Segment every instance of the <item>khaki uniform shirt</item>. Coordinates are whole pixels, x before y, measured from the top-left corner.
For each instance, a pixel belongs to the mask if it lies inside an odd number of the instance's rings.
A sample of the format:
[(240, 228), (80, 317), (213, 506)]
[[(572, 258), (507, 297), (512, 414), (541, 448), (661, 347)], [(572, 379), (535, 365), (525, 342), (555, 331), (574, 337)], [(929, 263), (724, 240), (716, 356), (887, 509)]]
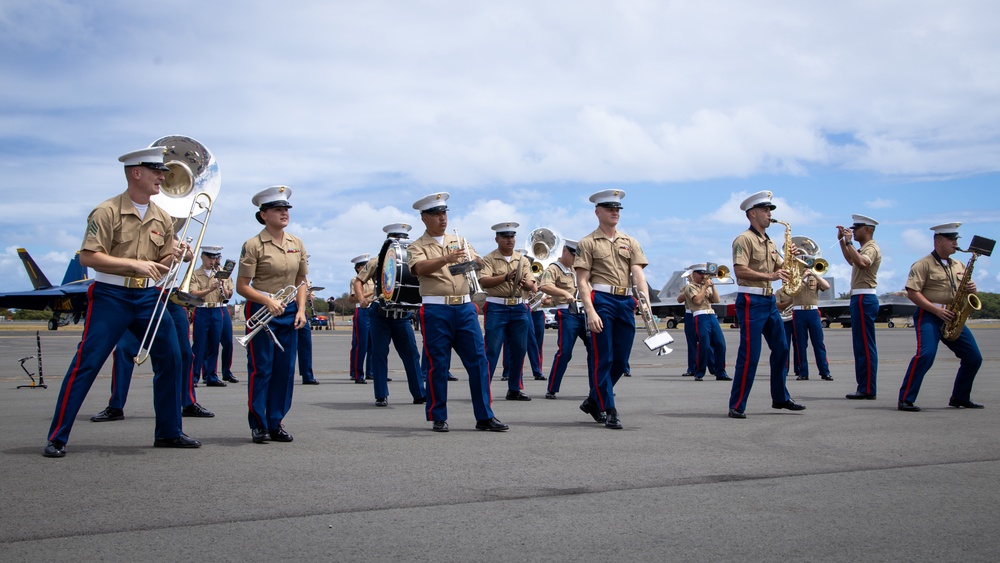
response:
[[(736, 265), (745, 266), (756, 272), (767, 273), (773, 273), (780, 268), (783, 262), (777, 251), (774, 241), (769, 236), (758, 234), (754, 229), (747, 229), (735, 239), (732, 246), (734, 269)], [(739, 285), (748, 287), (771, 288), (771, 282), (766, 280), (754, 281), (736, 279)]]
[(868, 257), (871, 262), (867, 268), (863, 268), (857, 265), (853, 266), (851, 282), (851, 289), (863, 289), (876, 288), (877, 284), (877, 274), (881, 261), (881, 255), (879, 247), (874, 240), (866, 242), (859, 250), (859, 254)]
[(813, 276), (809, 276), (808, 281), (803, 282), (800, 292), (792, 298), (793, 305), (800, 306), (814, 306), (818, 304), (818, 280)]
[(693, 312), (704, 310), (712, 310), (712, 305), (711, 296), (713, 295), (711, 291), (707, 292), (704, 296), (703, 302), (699, 305), (694, 302), (694, 297), (700, 292), (702, 288), (700, 285), (689, 283), (682, 289), (685, 299), (685, 308)]
[[(471, 292), (465, 275), (452, 275), (446, 265), (431, 273), (418, 276), (420, 296), (458, 296), (467, 295)], [(461, 239), (455, 235), (443, 234), (443, 244), (439, 243), (425, 231), (423, 235), (408, 247), (408, 265), (412, 273), (415, 264), (425, 260), (443, 257), (449, 251), (461, 248)], [(470, 244), (468, 247), (471, 258), (476, 259), (478, 255)]]
[(127, 192), (100, 203), (90, 214), (86, 232), (81, 250), (100, 252), (116, 258), (126, 258), (158, 262), (173, 253), (173, 218), (154, 203), (150, 202), (144, 218), (140, 218)]
[[(575, 296), (577, 292), (577, 284), (575, 274), (572, 268), (563, 266), (559, 261), (549, 265), (543, 274), (540, 284), (540, 286), (544, 286), (553, 285), (557, 288), (568, 292)], [(550, 296), (552, 302), (552, 306), (567, 304), (572, 301), (560, 296)]]
[(351, 279), (349, 295), (355, 296), (354, 285), (354, 280), (361, 281), (363, 294), (369, 301), (374, 298), (375, 286), (374, 276), (377, 270), (378, 258), (373, 258), (366, 263), (358, 273), (356, 277)]
[(911, 267), (905, 287), (921, 293), (930, 301), (937, 304), (949, 305), (953, 302), (957, 288), (965, 272), (965, 266), (959, 261), (949, 258), (946, 267), (931, 254), (915, 262)]
[(621, 231), (616, 231), (614, 240), (609, 239), (599, 228), (579, 241), (573, 267), (590, 271), (590, 284), (604, 284), (626, 288), (631, 287), (630, 274), (632, 265), (644, 266), (648, 265), (648, 261), (638, 241)]
[(284, 240), (275, 240), (264, 228), (259, 234), (246, 241), (242, 248), (239, 264), (238, 276), (251, 278), (251, 284), (253, 288), (264, 293), (273, 294), (288, 286), (294, 286), (297, 275), (306, 276), (308, 272), (306, 252), (302, 241), (297, 237), (284, 232)]
[[(200, 267), (193, 274), (190, 286), (191, 291), (201, 291), (210, 287), (214, 274), (210, 274)], [(221, 291), (215, 290), (202, 297), (206, 304), (216, 303), (220, 303), (225, 300)], [(232, 295), (233, 285), (232, 277), (221, 281), (227, 295)]]
[[(483, 257), (484, 266), (479, 273), (479, 278), (508, 274), (513, 271), (520, 270), (520, 278), (530, 281), (535, 280), (530, 268), (530, 261), (515, 250), (512, 254), (509, 263), (499, 250), (495, 250)], [(521, 296), (521, 288), (515, 285), (514, 279), (490, 288), (483, 288), (487, 295), (494, 297), (516, 297)]]

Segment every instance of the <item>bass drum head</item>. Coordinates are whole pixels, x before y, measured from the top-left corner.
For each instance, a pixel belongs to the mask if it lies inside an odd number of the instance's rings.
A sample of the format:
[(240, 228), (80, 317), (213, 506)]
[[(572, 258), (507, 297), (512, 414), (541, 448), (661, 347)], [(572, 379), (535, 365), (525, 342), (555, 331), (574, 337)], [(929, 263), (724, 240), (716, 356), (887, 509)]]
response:
[(383, 245), (379, 255), (378, 266), (375, 279), (376, 283), (376, 292), (388, 308), (415, 308), (420, 306), (419, 287), (417, 279), (410, 274), (408, 264), (408, 250), (409, 242), (387, 239)]

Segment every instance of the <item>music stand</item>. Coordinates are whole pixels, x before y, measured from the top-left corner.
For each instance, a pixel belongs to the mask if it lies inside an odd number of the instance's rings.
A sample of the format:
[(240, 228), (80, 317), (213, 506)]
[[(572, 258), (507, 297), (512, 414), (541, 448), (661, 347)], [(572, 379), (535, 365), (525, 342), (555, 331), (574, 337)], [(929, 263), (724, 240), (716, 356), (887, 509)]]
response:
[[(20, 365), (21, 367), (31, 380), (30, 384), (21, 385), (17, 386), (17, 389), (26, 388), (38, 388), (47, 389), (47, 386), (44, 382), (40, 341), (40, 335), (39, 331), (36, 331), (36, 341), (37, 355), (28, 356), (19, 359)], [(37, 384), (32, 373), (25, 367), (25, 361), (38, 357), (37, 358), (38, 374), (38, 380)]]

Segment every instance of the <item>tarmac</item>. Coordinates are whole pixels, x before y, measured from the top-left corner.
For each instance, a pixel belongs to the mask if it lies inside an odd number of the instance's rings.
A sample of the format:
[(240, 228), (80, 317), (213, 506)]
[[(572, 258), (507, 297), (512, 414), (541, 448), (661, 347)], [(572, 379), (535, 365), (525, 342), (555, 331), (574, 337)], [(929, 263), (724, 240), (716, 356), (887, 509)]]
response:
[[(682, 377), (687, 359), (680, 328), (672, 355), (656, 356), (643, 347), (641, 327), (631, 357), (632, 376), (615, 387), (624, 430), (607, 430), (577, 408), (587, 393), (584, 350), (579, 344), (557, 400), (544, 400), (545, 381), (525, 380), (532, 402), (506, 401), (498, 373), (492, 385), (496, 416), (511, 426), (506, 434), (475, 431), (466, 375), (456, 356), (449, 393), (449, 433), (432, 433), (421, 405), (412, 404), (398, 356), (390, 349), (390, 406), (375, 408), (372, 385), (357, 385), (347, 379), (350, 330), (314, 331), (314, 368), (320, 386), (295, 386), (293, 406), (284, 423), (295, 442), (252, 444), (246, 418), (245, 352), (237, 346), (234, 370), (241, 382), (224, 388), (197, 388), (199, 402), (218, 416), (210, 419), (184, 419), (185, 432), (205, 444), (194, 450), (153, 449), (152, 375), (147, 364), (137, 368), (123, 422), (91, 423), (88, 418), (106, 406), (110, 381), (110, 360), (91, 390), (73, 430), (64, 459), (41, 456), (60, 383), (80, 337), (79, 327), (41, 332), (46, 389), (15, 389), (28, 381), (17, 360), (35, 353), (35, 326), (0, 331), (0, 448), (4, 501), (0, 510), (0, 561), (252, 561), (275, 560), (378, 561), (767, 561), (995, 561), (1000, 547), (1000, 385), (997, 380), (1000, 329), (974, 329), (985, 359), (971, 395), (985, 410), (954, 409), (947, 406), (958, 360), (943, 346), (918, 398), (922, 413), (896, 411), (897, 388), (916, 345), (912, 328), (878, 329), (880, 390), (876, 401), (848, 401), (843, 397), (855, 388), (850, 329), (832, 328), (825, 331), (834, 382), (820, 381), (812, 364), (809, 381), (787, 381), (791, 396), (808, 408), (800, 412), (771, 409), (766, 374), (766, 347), (744, 421), (726, 417), (731, 383)], [(726, 329), (730, 372), (735, 361), (739, 331)], [(555, 352), (555, 331), (546, 330), (545, 369)], [(36, 372), (34, 358), (24, 366)]]

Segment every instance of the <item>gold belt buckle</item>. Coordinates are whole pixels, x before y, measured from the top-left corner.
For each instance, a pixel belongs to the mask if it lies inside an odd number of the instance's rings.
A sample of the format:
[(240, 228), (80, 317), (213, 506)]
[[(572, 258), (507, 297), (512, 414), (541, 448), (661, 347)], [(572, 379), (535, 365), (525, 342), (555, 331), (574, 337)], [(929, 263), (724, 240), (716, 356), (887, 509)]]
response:
[(445, 304), (450, 305), (461, 305), (464, 301), (463, 296), (444, 296)]
[(126, 277), (124, 286), (128, 288), (139, 288), (141, 289), (146, 287), (149, 278), (142, 278)]
[(771, 296), (773, 293), (773, 289), (771, 288), (763, 288), (763, 296)]
[(613, 295), (620, 296), (625, 296), (627, 293), (627, 288), (615, 286), (611, 286), (611, 292)]
[(506, 305), (511, 306), (519, 304), (519, 299), (517, 298), (507, 298), (505, 302)]

